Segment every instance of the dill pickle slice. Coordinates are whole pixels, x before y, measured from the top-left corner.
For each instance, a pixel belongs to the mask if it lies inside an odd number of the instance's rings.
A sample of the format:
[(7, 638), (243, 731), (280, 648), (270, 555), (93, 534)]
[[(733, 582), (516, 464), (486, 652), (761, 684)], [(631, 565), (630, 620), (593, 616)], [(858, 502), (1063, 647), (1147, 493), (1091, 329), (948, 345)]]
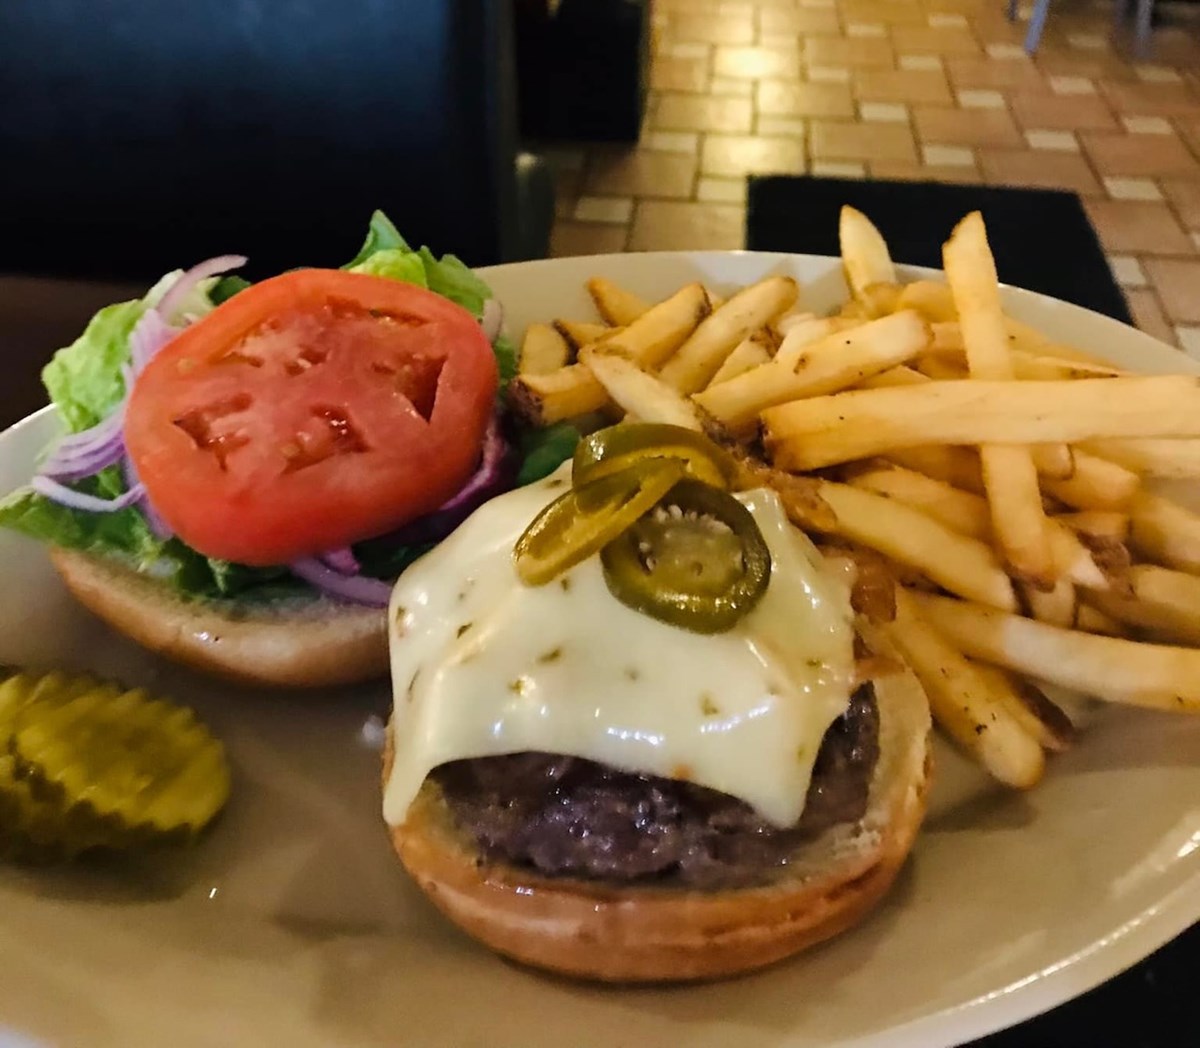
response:
[(32, 778), (35, 793), (41, 790), (59, 806), (67, 820), (105, 824), (115, 843), (124, 838), (134, 841), (198, 833), (222, 808), (230, 793), (230, 774), (223, 747), (196, 719), (192, 710), (150, 697), (143, 689), (127, 690), (90, 680), (82, 686), (74, 676), (47, 674), (16, 713), (10, 745), (19, 770)]

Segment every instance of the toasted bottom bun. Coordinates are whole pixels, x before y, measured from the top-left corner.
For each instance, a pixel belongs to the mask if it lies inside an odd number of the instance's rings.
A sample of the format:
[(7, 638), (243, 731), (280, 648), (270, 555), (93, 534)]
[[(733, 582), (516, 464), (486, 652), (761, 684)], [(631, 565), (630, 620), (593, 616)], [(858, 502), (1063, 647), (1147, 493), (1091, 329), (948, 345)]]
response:
[(275, 687), (316, 687), (351, 683), (384, 676), (388, 668), (386, 610), (349, 605), (321, 598), (280, 601), (257, 606), (226, 602), (182, 599), (164, 584), (144, 576), (118, 562), (56, 547), (49, 552), (52, 562), (75, 597), (101, 619), (150, 650), (188, 666), (246, 684)]
[[(566, 975), (615, 982), (685, 981), (728, 976), (766, 966), (833, 936), (860, 920), (887, 891), (910, 850), (924, 814), (930, 763), (928, 704), (917, 680), (905, 671), (874, 680), (880, 717), (880, 756), (870, 788), (867, 812), (861, 821), (833, 828), (800, 849), (780, 879), (761, 887), (713, 891), (605, 884), (601, 882), (547, 877), (508, 865), (484, 862), (472, 842), (454, 829), (440, 791), (427, 781), (402, 826), (392, 828), (392, 841), (404, 866), (438, 908), (461, 928), (504, 956)], [(385, 783), (391, 767), (390, 741), (383, 760)]]

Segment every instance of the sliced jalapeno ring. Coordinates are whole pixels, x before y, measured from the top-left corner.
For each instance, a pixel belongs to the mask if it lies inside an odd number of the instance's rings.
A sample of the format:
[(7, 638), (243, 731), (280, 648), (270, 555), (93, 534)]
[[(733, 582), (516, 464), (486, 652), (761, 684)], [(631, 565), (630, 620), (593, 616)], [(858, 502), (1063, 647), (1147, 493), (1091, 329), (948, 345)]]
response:
[(601, 556), (606, 582), (614, 596), (631, 608), (675, 626), (701, 633), (718, 633), (729, 629), (755, 606), (767, 589), (771, 570), (771, 553), (750, 511), (732, 495), (693, 480), (681, 480), (658, 506), (602, 549)]
[(663, 498), (684, 475), (684, 463), (677, 459), (646, 459), (618, 472), (597, 479), (561, 496), (545, 508), (526, 529), (514, 547), (514, 559), (518, 577), (528, 585), (542, 585), (599, 550), (635, 522)]
[(581, 440), (576, 448), (572, 469), (573, 481), (577, 486), (628, 467), (632, 463), (651, 458), (678, 458), (686, 464), (686, 475), (722, 489), (731, 487), (737, 474), (736, 463), (727, 452), (701, 433), (679, 426), (655, 423), (621, 423), (595, 432)]

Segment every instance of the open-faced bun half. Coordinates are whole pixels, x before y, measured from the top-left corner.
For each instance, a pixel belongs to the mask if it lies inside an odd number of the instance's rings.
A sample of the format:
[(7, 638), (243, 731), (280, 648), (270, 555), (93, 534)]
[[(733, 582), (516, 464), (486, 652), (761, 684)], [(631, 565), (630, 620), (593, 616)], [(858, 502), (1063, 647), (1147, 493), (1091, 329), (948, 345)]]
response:
[[(910, 850), (924, 814), (929, 770), (929, 712), (925, 695), (913, 675), (899, 670), (874, 680), (880, 723), (880, 755), (870, 787), (867, 812), (859, 822), (837, 825), (796, 852), (785, 876), (766, 886), (715, 891), (620, 886), (565, 878), (548, 878), (521, 868), (483, 861), (472, 842), (454, 828), (439, 790), (428, 780), (391, 840), (404, 866), (439, 909), (464, 930), (498, 952), (522, 962), (572, 976), (609, 981), (683, 981), (728, 976), (771, 964), (839, 933), (861, 919), (888, 890)], [(384, 781), (390, 772), (390, 747), (384, 758)]]
[(389, 665), (385, 609), (343, 604), (320, 596), (254, 604), (182, 599), (171, 588), (115, 561), (55, 547), (50, 553), (52, 562), (75, 597), (100, 618), (141, 645), (172, 660), (246, 684), (273, 687), (317, 687), (351, 683), (384, 676)]

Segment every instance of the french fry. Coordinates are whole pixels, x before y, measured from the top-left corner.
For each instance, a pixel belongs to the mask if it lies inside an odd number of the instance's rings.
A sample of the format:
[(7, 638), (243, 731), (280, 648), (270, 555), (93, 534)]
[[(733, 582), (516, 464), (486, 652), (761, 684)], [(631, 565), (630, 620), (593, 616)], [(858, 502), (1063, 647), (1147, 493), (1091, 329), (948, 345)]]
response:
[(856, 474), (848, 481), (854, 486), (892, 498), (922, 511), (959, 534), (985, 541), (991, 538), (990, 512), (986, 500), (978, 495), (962, 491), (943, 481), (932, 478), (920, 472), (893, 465), (884, 465)]
[(1200, 712), (1200, 650), (1142, 643), (1063, 629), (978, 604), (935, 595), (909, 591), (922, 616), (966, 654), (1071, 690), (1078, 691), (1108, 701), (1185, 712)]
[(1048, 356), (1038, 356), (1027, 351), (1014, 349), (1009, 351), (1015, 377), (1022, 380), (1075, 380), (1085, 378), (1119, 377), (1130, 374), (1130, 372), (1102, 365), (1064, 358)]
[(741, 290), (703, 320), (691, 335), (662, 366), (660, 376), (663, 381), (686, 395), (705, 388), (731, 351), (745, 339), (791, 307), (798, 297), (798, 286), (793, 278), (773, 275)]
[(1042, 690), (1024, 679), (999, 667), (982, 662), (970, 660), (975, 668), (988, 682), (994, 694), (1002, 700), (1021, 727), (1045, 749), (1055, 752), (1062, 752), (1069, 748), (1077, 735), (1075, 726), (1059, 706), (1049, 699)]
[(993, 679), (983, 673), (935, 629), (929, 625), (907, 592), (902, 590), (896, 594), (897, 619), (883, 630), (919, 679), (925, 691), (936, 723), (962, 748), (981, 763), (994, 778), (1007, 785), (1023, 789), (1033, 787), (1043, 776), (1045, 759), (1042, 747), (1013, 714), (1011, 705)]
[(1057, 443), (1041, 443), (1028, 445), (1030, 454), (1039, 476), (1051, 479), (1066, 479), (1074, 476), (1076, 470), (1075, 455), (1069, 444), (1059, 442)]
[(1044, 491), (1067, 505), (1082, 510), (1124, 510), (1140, 488), (1140, 478), (1136, 473), (1116, 464), (1081, 451), (1075, 450), (1072, 456), (1074, 468), (1068, 477), (1048, 477), (1043, 484)]
[(651, 305), (640, 297), (621, 287), (612, 281), (602, 277), (593, 277), (587, 281), (586, 286), (601, 317), (610, 325), (617, 327), (628, 326), (647, 312)]
[(1060, 577), (1053, 587), (1047, 590), (1025, 583), (1018, 584), (1022, 599), (1031, 616), (1038, 621), (1061, 627), (1068, 628), (1074, 624), (1076, 618), (1077, 598), (1075, 585), (1068, 579)]
[(766, 344), (769, 337), (761, 332), (749, 337), (736, 347), (725, 360), (714, 376), (710, 385), (716, 385), (734, 378), (758, 366), (768, 363), (773, 358)]
[(528, 326), (521, 346), (518, 359), (518, 371), (522, 374), (545, 374), (566, 366), (570, 363), (571, 350), (567, 341), (557, 329), (549, 325), (535, 323)]
[(1147, 564), (1138, 564), (1128, 569), (1133, 596), (1123, 597), (1109, 593), (1089, 593), (1088, 600), (1100, 611), (1115, 619), (1147, 630), (1154, 639), (1200, 646), (1200, 577), (1182, 572)]
[(808, 345), (797, 355), (793, 340), (800, 341), (802, 329), (793, 329), (771, 362), (696, 394), (696, 402), (718, 420), (735, 428), (750, 424), (763, 408), (796, 398), (817, 395), (848, 387), (873, 373), (878, 373), (912, 358), (927, 339), (927, 327), (917, 314), (911, 311), (887, 316), (852, 329), (834, 333)]
[(1125, 438), (1121, 439), (1102, 439), (1087, 441), (1079, 445), (1081, 449), (1143, 475), (1171, 479), (1188, 479), (1200, 476), (1200, 440), (1160, 438)]
[(693, 283), (653, 306), (622, 330), (604, 340), (604, 352), (624, 356), (642, 368), (657, 369), (691, 337), (709, 314), (710, 308), (708, 295), (702, 285)]
[(968, 377), (968, 372), (964, 360), (947, 355), (923, 355), (916, 363), (917, 370), (931, 380), (942, 381), (960, 380)]
[(607, 325), (561, 319), (554, 321), (553, 327), (567, 343), (572, 353), (577, 354), (580, 349), (612, 334), (613, 329)]
[(902, 467), (919, 472), (957, 488), (977, 494), (983, 494), (982, 474), (977, 453), (973, 449), (966, 447), (929, 445), (925, 446), (892, 450), (887, 454), (886, 459)]
[[(972, 212), (958, 224), (943, 249), (945, 270), (958, 312), (970, 377), (984, 380), (1014, 380), (1014, 375), (1001, 309), (998, 280), (981, 213)], [(1056, 580), (1036, 469), (1028, 447), (1007, 442), (1000, 444), (984, 443), (979, 449), (986, 493), (991, 511), (993, 532), (1015, 574), (1044, 588), (1053, 585)]]
[(802, 320), (790, 325), (773, 358), (781, 368), (793, 369), (810, 346), (819, 342), (838, 332), (861, 326), (860, 322), (843, 321), (838, 318), (814, 318)]
[(819, 319), (814, 313), (806, 311), (801, 308), (793, 307), (794, 308), (784, 313), (770, 322), (767, 327), (777, 342), (781, 342), (795, 325), (809, 321)]
[(519, 374), (509, 386), (509, 401), (516, 415), (535, 427), (542, 427), (600, 410), (609, 402), (606, 391), (587, 367), (577, 363), (543, 374)]
[(896, 311), (902, 288), (898, 284), (886, 282), (880, 282), (866, 286), (862, 291), (859, 301), (865, 318), (870, 319), (881, 317)]
[(1005, 316), (1005, 327), (1008, 335), (1009, 345), (1012, 350), (1029, 353), (1035, 356), (1048, 356), (1106, 368), (1111, 366), (1109, 362), (1098, 356), (1073, 347), (1055, 343), (1032, 326)]
[(947, 590), (996, 607), (1016, 609), (1016, 598), (1011, 584), (990, 545), (961, 535), (920, 511), (880, 495), (844, 484), (821, 481), (817, 490), (822, 500), (831, 508), (837, 519), (835, 534), (880, 552), (901, 564), (918, 570)]
[(1055, 519), (1078, 533), (1124, 543), (1128, 538), (1130, 523), (1128, 514), (1116, 511), (1090, 510), (1056, 515)]
[(1200, 516), (1164, 497), (1141, 490), (1134, 496), (1129, 505), (1131, 526), (1129, 540), (1132, 547), (1151, 559), (1164, 565), (1193, 573), (1200, 573)]
[(893, 389), (856, 390), (787, 403), (764, 410), (765, 437), (785, 469), (814, 469), (889, 452), (894, 449), (934, 444), (1032, 443), (1073, 442), (1099, 436), (1200, 436), (1200, 381), (1190, 376), (1084, 379), (1073, 382), (1021, 382), (964, 380)]
[(875, 389), (924, 384), (930, 380), (919, 372), (906, 365), (898, 365), (878, 374), (868, 376), (856, 385), (856, 388)]
[[(602, 344), (605, 352), (626, 357), (640, 367), (655, 368), (688, 337), (709, 310), (708, 295), (702, 285), (694, 282), (654, 306), (625, 329), (603, 329), (607, 334)], [(542, 375), (518, 375), (510, 387), (510, 400), (519, 417), (536, 426), (542, 426), (604, 409), (610, 402), (604, 388), (587, 367), (576, 364)]]
[(895, 308), (899, 310), (904, 309), (914, 309), (922, 314), (936, 329), (937, 325), (957, 321), (957, 311), (951, 291), (947, 285), (928, 280), (919, 280), (908, 284), (903, 287)]
[(1081, 631), (1115, 637), (1124, 636), (1126, 631), (1123, 624), (1119, 621), (1104, 613), (1092, 605), (1082, 601), (1077, 607), (1075, 628)]
[[(890, 497), (920, 510), (960, 534), (986, 542), (992, 539), (991, 515), (986, 499), (976, 494), (960, 490), (945, 482), (916, 471), (894, 466), (886, 466), (858, 473), (849, 481), (852, 485)], [(1061, 523), (1051, 518), (1047, 523), (1047, 534), (1055, 575), (1063, 583), (1076, 583), (1106, 590), (1111, 583), (1104, 569), (1075, 534)]]
[(609, 398), (628, 414), (640, 421), (677, 425), (700, 431), (702, 426), (693, 404), (670, 386), (639, 368), (627, 358), (599, 352), (586, 346), (580, 353), (581, 364), (589, 369), (606, 392)]
[(840, 213), (839, 226), (839, 239), (844, 275), (851, 294), (860, 304), (864, 303), (866, 290), (873, 285), (884, 284), (894, 285), (896, 281), (896, 272), (886, 243), (876, 227), (864, 214), (850, 206), (843, 206)]

